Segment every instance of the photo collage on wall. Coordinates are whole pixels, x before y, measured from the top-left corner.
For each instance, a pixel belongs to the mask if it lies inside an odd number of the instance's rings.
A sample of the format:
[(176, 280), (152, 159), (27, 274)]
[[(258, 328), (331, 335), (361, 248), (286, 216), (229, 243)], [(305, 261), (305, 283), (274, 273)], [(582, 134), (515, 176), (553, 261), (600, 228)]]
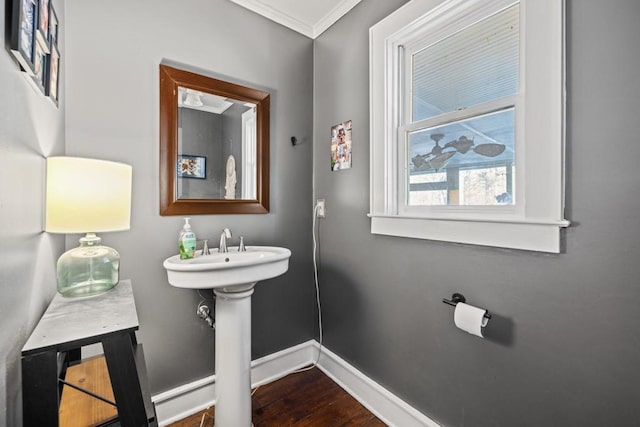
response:
[(336, 171), (351, 168), (352, 156), (352, 119), (334, 126), (331, 129), (331, 170)]
[(22, 69), (31, 79), (40, 92), (51, 99), (57, 107), (59, 96), (59, 83), (60, 55), (58, 47), (59, 29), (58, 17), (50, 0), (12, 0), (12, 17), (10, 49)]

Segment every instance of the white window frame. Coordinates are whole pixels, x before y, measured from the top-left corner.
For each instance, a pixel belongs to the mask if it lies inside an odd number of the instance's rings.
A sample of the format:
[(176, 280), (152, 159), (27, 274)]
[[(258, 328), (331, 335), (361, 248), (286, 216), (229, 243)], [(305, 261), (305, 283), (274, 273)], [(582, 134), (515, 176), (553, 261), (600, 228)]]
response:
[(242, 187), (241, 198), (246, 199), (257, 199), (257, 166), (256, 161), (257, 155), (256, 151), (257, 145), (256, 136), (256, 108), (254, 107), (242, 114)]
[[(564, 0), (412, 0), (370, 29), (370, 128), (371, 136), (370, 159), (370, 203), (371, 233), (378, 234), (557, 253), (560, 252), (560, 229), (570, 224), (564, 217), (564, 124), (565, 120)], [(404, 154), (404, 126), (400, 123), (402, 103), (398, 94), (402, 87), (403, 42), (416, 37), (422, 37), (430, 31), (437, 38), (439, 30), (450, 34), (473, 23), (484, 10), (498, 10), (514, 3), (520, 3), (520, 86), (516, 108), (516, 202), (513, 206), (485, 207), (449, 206), (418, 210), (405, 207), (406, 176)], [(460, 119), (474, 115), (471, 108), (460, 112)]]

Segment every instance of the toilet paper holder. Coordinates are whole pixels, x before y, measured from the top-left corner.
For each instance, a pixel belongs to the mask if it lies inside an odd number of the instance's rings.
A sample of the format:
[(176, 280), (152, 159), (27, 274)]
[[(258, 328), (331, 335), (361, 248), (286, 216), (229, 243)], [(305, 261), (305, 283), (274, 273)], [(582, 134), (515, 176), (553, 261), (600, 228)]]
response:
[[(450, 300), (445, 298), (443, 298), (442, 302), (444, 303), (455, 307), (459, 301), (460, 302), (464, 303), (466, 302), (466, 298), (462, 294), (458, 293), (454, 293), (451, 298)], [(491, 314), (487, 310), (483, 317), (489, 319), (491, 319)]]

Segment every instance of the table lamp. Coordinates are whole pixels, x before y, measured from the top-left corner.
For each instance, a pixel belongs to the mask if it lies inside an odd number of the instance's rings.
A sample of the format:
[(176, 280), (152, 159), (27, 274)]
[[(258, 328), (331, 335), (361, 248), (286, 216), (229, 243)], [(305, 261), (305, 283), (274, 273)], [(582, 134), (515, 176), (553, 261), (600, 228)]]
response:
[(94, 233), (125, 230), (130, 227), (132, 167), (125, 164), (93, 159), (70, 157), (49, 157), (47, 163), (45, 231), (53, 233), (88, 233), (80, 240), (80, 246), (65, 252), (57, 261), (57, 284), (58, 292), (67, 297), (86, 296), (94, 295), (108, 291), (118, 285), (120, 255), (112, 248), (101, 245), (101, 238)]

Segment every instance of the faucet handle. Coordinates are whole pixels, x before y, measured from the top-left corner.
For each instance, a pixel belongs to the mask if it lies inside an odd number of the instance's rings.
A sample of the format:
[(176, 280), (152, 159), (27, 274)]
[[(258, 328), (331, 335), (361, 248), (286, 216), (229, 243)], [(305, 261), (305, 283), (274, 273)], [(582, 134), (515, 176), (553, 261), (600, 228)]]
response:
[(238, 252), (246, 252), (246, 248), (244, 243), (243, 236), (240, 236), (240, 241), (238, 249)]
[(206, 239), (204, 239), (203, 244), (202, 255), (210, 255), (210, 250), (208, 246), (208, 240)]

